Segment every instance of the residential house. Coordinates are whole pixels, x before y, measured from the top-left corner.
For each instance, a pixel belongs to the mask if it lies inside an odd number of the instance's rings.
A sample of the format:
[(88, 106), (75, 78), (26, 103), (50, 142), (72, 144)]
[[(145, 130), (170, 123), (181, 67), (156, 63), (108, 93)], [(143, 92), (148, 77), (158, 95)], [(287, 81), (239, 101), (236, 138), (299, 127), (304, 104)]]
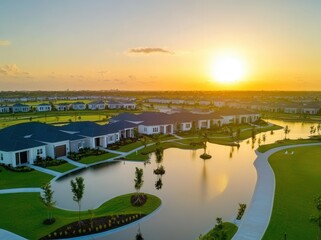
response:
[(15, 103), (12, 107), (12, 111), (13, 113), (22, 112), (29, 112), (31, 108), (30, 106), (24, 104), (18, 103), (16, 105)]
[(92, 101), (94, 102), (90, 102), (88, 105), (88, 109), (93, 110), (104, 110), (105, 108), (105, 103), (102, 101)]
[(49, 104), (40, 104), (36, 106), (36, 111), (39, 112), (43, 112), (50, 111), (52, 110), (52, 106)]
[(70, 104), (66, 103), (59, 103), (61, 104), (56, 104), (55, 107), (57, 111), (68, 111), (70, 108), (71, 107)]
[(72, 109), (75, 110), (85, 110), (86, 108), (86, 104), (83, 102), (76, 102), (72, 103)]
[(57, 127), (42, 123), (30, 122), (32, 123), (24, 123), (11, 126), (1, 130), (0, 133), (0, 139), (11, 139), (8, 141), (0, 141), (0, 163), (9, 164), (15, 167), (24, 164), (33, 164), (37, 157), (38, 156), (43, 158), (48, 156), (54, 158), (58, 158), (66, 155), (70, 150), (70, 141), (81, 141), (83, 137), (76, 135), (72, 135), (61, 132)]
[(132, 110), (136, 109), (136, 104), (134, 102), (124, 101), (108, 101), (107, 107), (109, 108), (107, 109), (123, 109)]
[(9, 113), (10, 111), (10, 107), (8, 106), (0, 106), (0, 113)]

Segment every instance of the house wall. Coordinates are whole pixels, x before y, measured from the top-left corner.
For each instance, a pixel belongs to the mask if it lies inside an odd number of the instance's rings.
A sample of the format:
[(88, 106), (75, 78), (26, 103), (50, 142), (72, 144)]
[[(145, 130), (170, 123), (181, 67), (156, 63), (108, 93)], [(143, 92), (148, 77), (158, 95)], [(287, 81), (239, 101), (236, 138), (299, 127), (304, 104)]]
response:
[(118, 133), (114, 133), (106, 135), (106, 147), (110, 144), (112, 144), (119, 141), (120, 137), (119, 138), (120, 134)]
[(192, 124), (193, 126), (192, 122), (183, 122), (185, 123), (181, 123), (181, 131), (188, 131), (192, 129)]
[(0, 151), (0, 163), (8, 165), (11, 164), (13, 166), (15, 166), (15, 159), (13, 157), (14, 153), (13, 155), (13, 152), (10, 152)]
[(82, 140), (70, 141), (70, 152), (77, 152), (75, 153), (79, 152), (80, 149), (88, 147), (87, 145), (88, 141), (87, 143), (86, 139), (80, 139)]
[(67, 140), (65, 141), (58, 142), (52, 143), (47, 143), (46, 148), (46, 152), (48, 157), (49, 156), (53, 158), (55, 158), (54, 149), (56, 146), (65, 145), (66, 145), (66, 149), (67, 155), (70, 151), (70, 144), (69, 140)]

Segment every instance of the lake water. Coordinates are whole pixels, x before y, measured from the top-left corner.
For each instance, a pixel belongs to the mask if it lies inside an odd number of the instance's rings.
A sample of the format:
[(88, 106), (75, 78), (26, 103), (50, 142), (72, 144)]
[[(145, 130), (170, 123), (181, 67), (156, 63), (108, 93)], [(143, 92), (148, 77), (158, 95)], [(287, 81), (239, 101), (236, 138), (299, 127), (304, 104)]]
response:
[[(165, 149), (162, 164), (167, 172), (162, 177), (162, 188), (157, 190), (154, 183), (159, 179), (152, 171), (157, 168), (154, 153), (151, 157), (150, 163), (146, 164), (139, 162), (126, 162), (122, 161), (90, 168), (84, 170), (65, 177), (57, 182), (52, 183), (58, 208), (77, 210), (77, 205), (72, 199), (70, 187), (70, 180), (81, 175), (85, 180), (85, 193), (82, 202), (82, 209), (91, 209), (97, 207), (107, 200), (119, 195), (134, 191), (134, 180), (135, 167), (144, 168), (144, 184), (141, 191), (156, 195), (162, 199), (162, 204), (159, 210), (148, 218), (140, 222), (140, 229), (144, 239), (162, 240), (167, 239), (196, 239), (202, 233), (206, 233), (215, 223), (216, 217), (222, 217), (224, 221), (232, 221), (236, 216), (239, 202), (249, 204), (256, 184), (256, 171), (253, 165), (256, 155), (254, 151), (258, 146), (258, 142), (252, 144), (251, 140), (242, 141), (239, 148), (212, 144), (208, 144), (207, 151), (213, 157), (205, 161), (199, 158), (204, 150)], [(283, 126), (288, 125), (291, 130), (288, 138), (306, 138), (309, 134), (311, 123), (306, 124), (271, 120), (270, 122)], [(95, 239), (111, 239), (115, 240), (134, 239), (138, 230), (138, 223), (126, 228)], [(284, 130), (277, 130), (272, 136), (270, 132), (258, 134), (257, 138), (262, 138), (265, 133), (265, 143), (271, 143), (284, 138)]]

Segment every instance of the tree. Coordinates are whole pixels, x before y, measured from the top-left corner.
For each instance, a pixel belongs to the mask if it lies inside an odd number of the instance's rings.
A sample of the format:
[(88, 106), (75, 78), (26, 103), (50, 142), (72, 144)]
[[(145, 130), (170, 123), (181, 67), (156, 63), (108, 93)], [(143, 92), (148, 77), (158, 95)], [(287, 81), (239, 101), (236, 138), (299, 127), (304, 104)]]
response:
[(52, 216), (52, 209), (54, 206), (56, 202), (54, 201), (53, 200), (53, 195), (54, 191), (52, 191), (50, 182), (45, 184), (41, 187), (41, 188), (43, 192), (43, 195), (40, 196), (40, 198), (43, 204), (47, 207), (48, 211), (48, 217), (45, 221), (45, 223), (51, 224), (52, 223), (55, 221), (53, 217)]
[(320, 135), (321, 125), (319, 122), (317, 126), (318, 127), (316, 127), (318, 135)]
[(283, 139), (287, 139), (287, 135), (289, 134), (291, 130), (289, 128), (287, 124), (284, 129), (285, 138)]
[(136, 167), (135, 175), (135, 179), (134, 180), (135, 184), (134, 186), (136, 190), (136, 194), (135, 194), (131, 197), (131, 201), (132, 205), (137, 206), (141, 206), (146, 202), (147, 198), (147, 196), (141, 193), (140, 192), (141, 187), (142, 187), (144, 182), (143, 177), (143, 170), (142, 168), (138, 168)]
[(316, 131), (316, 127), (314, 126), (310, 126), (310, 134), (313, 135)]
[(71, 187), (73, 195), (73, 200), (78, 203), (79, 220), (79, 224), (80, 222), (80, 218), (81, 202), (84, 192), (85, 187), (84, 180), (82, 177), (76, 177), (75, 181), (73, 180), (71, 180)]
[(321, 239), (321, 195), (320, 195), (314, 198), (314, 200), (315, 206), (317, 210), (318, 213), (310, 218), (310, 221), (316, 224), (318, 229), (317, 235), (317, 239)]
[(135, 188), (137, 192), (138, 195), (140, 192), (140, 190), (144, 182), (143, 177), (143, 170), (142, 168), (140, 169), (136, 167), (135, 176), (135, 180), (134, 178), (135, 184)]

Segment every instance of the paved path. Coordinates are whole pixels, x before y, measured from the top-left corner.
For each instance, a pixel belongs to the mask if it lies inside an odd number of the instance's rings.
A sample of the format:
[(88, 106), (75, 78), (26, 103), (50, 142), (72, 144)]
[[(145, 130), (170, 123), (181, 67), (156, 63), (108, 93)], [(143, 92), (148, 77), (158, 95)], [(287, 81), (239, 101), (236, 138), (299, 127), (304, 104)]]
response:
[(184, 139), (184, 138), (175, 134), (170, 134), (173, 136), (177, 138), (178, 139)]
[(117, 155), (122, 155), (127, 152), (122, 152), (108, 149), (103, 148), (99, 148), (102, 150), (110, 153), (119, 154)]
[(3, 229), (0, 229), (0, 239), (3, 240), (24, 240), (26, 239), (22, 237), (11, 232), (7, 231)]
[(235, 240), (257, 240), (262, 238), (268, 226), (272, 212), (274, 198), (275, 186), (275, 177), (272, 169), (267, 159), (273, 154), (279, 151), (291, 148), (300, 147), (310, 146), (321, 145), (321, 143), (312, 143), (310, 144), (302, 144), (285, 146), (274, 148), (264, 153), (256, 152), (258, 156), (257, 157), (253, 165), (256, 167), (258, 177), (254, 193), (250, 204), (243, 217), (238, 230), (232, 239)]
[[(0, 190), (0, 194), (17, 193), (30, 193), (34, 192), (39, 193), (42, 191), (41, 188), (14, 188), (10, 189), (6, 189)], [(1, 236), (0, 239), (2, 239)]]
[(80, 163), (76, 161), (72, 160), (67, 157), (60, 157), (60, 159), (64, 160), (73, 165), (79, 167), (85, 167), (88, 165)]
[(59, 172), (48, 169), (37, 166), (31, 164), (27, 164), (25, 165), (36, 170), (47, 174), (52, 175), (56, 177), (56, 176), (60, 176), (62, 174)]

